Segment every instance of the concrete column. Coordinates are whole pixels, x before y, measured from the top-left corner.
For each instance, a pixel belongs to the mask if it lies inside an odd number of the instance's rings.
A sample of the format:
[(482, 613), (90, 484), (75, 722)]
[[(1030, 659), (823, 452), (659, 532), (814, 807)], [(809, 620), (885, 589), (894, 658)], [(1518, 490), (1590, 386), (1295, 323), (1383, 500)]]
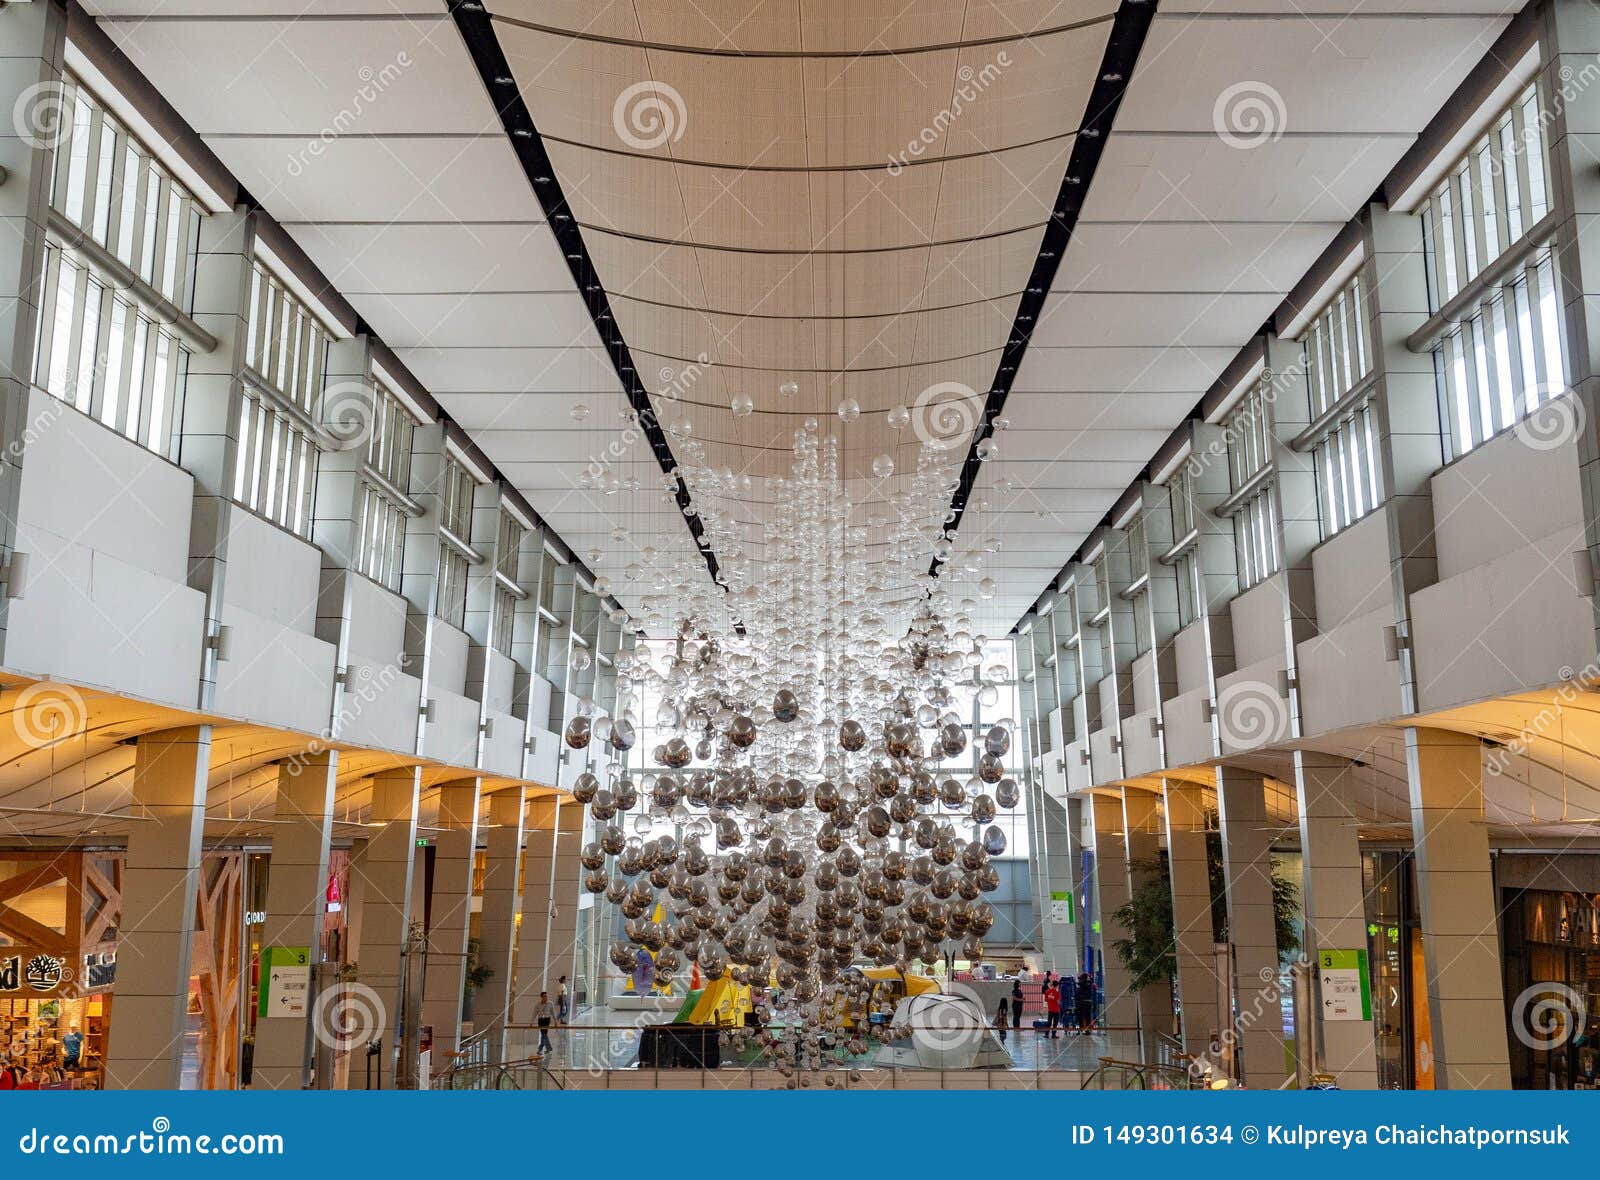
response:
[(1366, 950), (1365, 886), (1355, 818), (1344, 801), (1354, 785), (1352, 763), (1308, 750), (1295, 753), (1303, 861), (1302, 895), (1305, 918), (1304, 953), (1311, 964), (1311, 1011), (1301, 1023), (1316, 1045), (1313, 1056), (1318, 1069), (1335, 1074), (1343, 1089), (1377, 1089), (1378, 1079), (1372, 1020), (1325, 1020), (1318, 952), (1329, 950)]
[[(360, 878), (361, 913), (358, 978), (380, 1010), (376, 1026), (382, 1030), (382, 1048), (378, 1056), (375, 1085), (386, 1090), (395, 1086), (400, 1044), (406, 1030), (402, 1024), (406, 986), (405, 950), (410, 933), (412, 884), (419, 789), (419, 773), (415, 767), (382, 772), (373, 777), (366, 846), (358, 859), (352, 862), (351, 874)], [(417, 1025), (416, 1007), (413, 1002), (407, 1024)], [(362, 1072), (358, 1061), (351, 1068), (352, 1079)], [(357, 1046), (352, 1052), (358, 1055), (364, 1050)]]
[(1217, 788), (1225, 868), (1229, 938), (1233, 951), (1237, 1021), (1236, 1037), (1244, 1080), (1254, 1089), (1280, 1088), (1294, 1074), (1288, 1066), (1280, 1006), (1279, 963), (1272, 892), (1271, 835), (1264, 782), (1260, 773), (1218, 765)]
[(525, 932), (530, 915), (525, 903), (519, 906), (519, 872), (522, 860), (521, 848), (525, 829), (525, 788), (518, 786), (500, 790), (489, 797), (489, 827), (486, 843), (486, 866), (480, 927), (480, 961), (493, 972), (474, 999), (474, 1032), (492, 1028), (494, 1059), (503, 1057), (505, 1032), (514, 986), (514, 966), (521, 966), (516, 952), (519, 909)]
[[(237, 509), (232, 498), (236, 470), (245, 460), (238, 452), (238, 428), (244, 389), (240, 380), (246, 356), (254, 226), (252, 214), (242, 207), (202, 218), (199, 228), (192, 310), (194, 321), (217, 339), (217, 347), (209, 352), (195, 352), (190, 358), (184, 398), (179, 462), (195, 479), (189, 546), (189, 586), (206, 594), (206, 634), (215, 635), (222, 624), (232, 516)], [(203, 649), (199, 705), (209, 706), (215, 692), (218, 652)]]
[(116, 1017), (111, 1026), (105, 1082), (112, 1089), (179, 1089), (188, 987), (191, 968), (210, 749), (210, 726), (176, 728), (142, 736), (137, 741), (131, 803), (142, 821), (130, 825), (123, 878), (122, 911), (119, 927)]
[(480, 795), (480, 780), (474, 778), (444, 784), (440, 787), (438, 824), (441, 830), (436, 838), (429, 913), (428, 950), (421, 1023), (432, 1028), (434, 1067), (446, 1065), (459, 1044), (473, 896), (473, 882)]
[[(318, 961), (325, 907), (332, 814), (336, 783), (337, 751), (328, 751), (280, 763), (272, 838), (262, 947), (304, 947), (310, 949), (312, 962)], [(302, 1089), (309, 1081), (311, 1025), (306, 1017), (276, 1016), (270, 1013), (257, 1021), (251, 1085), (253, 1089)]]
[(580, 866), (578, 861), (584, 809), (564, 796), (534, 801), (529, 810), (528, 837), (523, 894), (523, 910), (514, 1005), (517, 1023), (528, 1022), (541, 989), (555, 996), (557, 982), (563, 974), (569, 979), (569, 998), (573, 993)]
[(1221, 1033), (1218, 997), (1221, 988), (1216, 965), (1205, 801), (1202, 787), (1177, 780), (1165, 780), (1165, 808), (1169, 867), (1173, 900), (1175, 948), (1184, 1049), (1192, 1055), (1204, 1054)]
[[(1380, 393), (1374, 400), (1379, 437), (1377, 453), (1389, 540), (1390, 578), (1398, 634), (1409, 640), (1411, 595), (1438, 581), (1431, 479), (1444, 462), (1444, 442), (1450, 427), (1441, 417), (1433, 354), (1411, 352), (1405, 341), (1430, 317), (1428, 283), (1420, 218), (1372, 205), (1365, 220), (1366, 234), (1369, 334)], [(1409, 641), (1398, 648), (1403, 706), (1407, 712), (1418, 709), (1418, 675)]]
[[(6, 440), (21, 440), (41, 425), (30, 421), (29, 403), (35, 359), (34, 348), (41, 313), (42, 279), (54, 139), (71, 132), (72, 112), (60, 112), (56, 135), (49, 126), (32, 126), (29, 118), (49, 115), (52, 100), (59, 105), (67, 16), (59, 4), (9, 4), (0, 9), (0, 54), (6, 71), (0, 85), (0, 105), (14, 116), (0, 124), (0, 162), (10, 175), (0, 192), (0, 296), (7, 313), (0, 325), (0, 427)], [(8, 557), (16, 544), (17, 507), (27, 447), (16, 445), (0, 448), (0, 546)], [(0, 600), (0, 631), (5, 627), (6, 603)]]
[[(1040, 945), (1044, 966), (1060, 974), (1078, 974), (1082, 969), (1080, 928), (1082, 919), (1076, 895), (1080, 858), (1078, 853), (1079, 837), (1069, 819), (1069, 802), (1053, 799), (1041, 786), (1038, 790), (1039, 826), (1044, 838), (1044, 847), (1034, 866), (1042, 878), (1040, 922), (1041, 926)], [(1051, 918), (1052, 893), (1068, 893), (1071, 897), (1070, 922), (1055, 923)]]
[[(1152, 792), (1126, 787), (1123, 791), (1123, 815), (1128, 864), (1130, 897), (1154, 879), (1159, 879), (1161, 871), (1160, 833), (1162, 821), (1159, 809), (1160, 796)], [(1173, 993), (1170, 981), (1162, 980), (1145, 985), (1138, 992), (1139, 1022), (1143, 1060), (1157, 1060), (1159, 1036), (1172, 1036), (1174, 1025)]]
[[(1571, 419), (1575, 424), (1584, 508), (1585, 540), (1592, 563), (1600, 560), (1600, 384), (1600, 303), (1600, 248), (1594, 232), (1595, 216), (1600, 210), (1600, 171), (1594, 167), (1596, 138), (1600, 135), (1600, 96), (1592, 83), (1594, 66), (1600, 50), (1600, 14), (1581, 0), (1553, 0), (1543, 5), (1541, 107), (1549, 121), (1543, 132), (1549, 145), (1551, 202), (1561, 216), (1555, 234), (1557, 284), (1564, 311), (1564, 340), (1569, 382), (1576, 404)], [(1600, 595), (1595, 595), (1596, 627), (1600, 633)]]
[(1510, 1085), (1507, 1027), (1492, 866), (1486, 826), (1481, 822), (1483, 797), (1481, 745), (1475, 736), (1428, 728), (1405, 730), (1417, 879), (1436, 1086), (1442, 1089), (1507, 1089)]
[(1284, 596), (1284, 665), (1290, 676), (1289, 710), (1291, 737), (1303, 732), (1299, 691), (1295, 684), (1298, 644), (1317, 634), (1312, 554), (1322, 539), (1314, 453), (1297, 451), (1288, 443), (1310, 426), (1310, 403), (1303, 347), (1297, 343), (1269, 335), (1265, 340), (1268, 417), (1274, 440), (1273, 459), (1277, 472), (1272, 492), (1278, 505)]
[(1130, 975), (1113, 949), (1115, 941), (1129, 936), (1127, 930), (1111, 916), (1129, 901), (1128, 859), (1121, 799), (1109, 793), (1086, 796), (1086, 804), (1091, 807), (1094, 838), (1094, 886), (1096, 894), (1095, 914), (1100, 926), (1099, 938), (1104, 1000), (1100, 1015), (1100, 1025), (1129, 1029), (1137, 1028), (1139, 1023), (1139, 998), (1132, 988)]

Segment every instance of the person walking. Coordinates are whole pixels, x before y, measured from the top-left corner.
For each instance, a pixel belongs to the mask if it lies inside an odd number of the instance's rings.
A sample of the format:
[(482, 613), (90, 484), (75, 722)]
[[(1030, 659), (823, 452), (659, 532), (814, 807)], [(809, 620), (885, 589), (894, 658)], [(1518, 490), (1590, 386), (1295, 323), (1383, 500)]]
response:
[(1077, 983), (1073, 976), (1063, 974), (1058, 985), (1060, 996), (1060, 1023), (1063, 1029), (1077, 1029), (1076, 1010)]
[(1002, 997), (999, 1003), (994, 1022), (1001, 1044), (1005, 1043), (1007, 1039), (1008, 1020), (1010, 1007), (1006, 998)]
[(1075, 1013), (1079, 1033), (1091, 1032), (1095, 1023), (1095, 984), (1093, 976), (1086, 971), (1077, 976), (1076, 986)]
[(549, 1036), (549, 1030), (555, 1018), (556, 1012), (554, 1005), (550, 1001), (547, 992), (541, 991), (533, 1015), (539, 1031), (539, 1036), (536, 1054), (542, 1056), (552, 1052), (552, 1046)]
[(1054, 983), (1049, 983), (1046, 988), (1044, 995), (1047, 1018), (1046, 1036), (1053, 1039), (1057, 1037), (1060, 1020), (1060, 991)]
[(1025, 999), (1020, 976), (1014, 978), (1010, 996), (1011, 1018), (1011, 1025), (1020, 1031), (1022, 1027), (1022, 1015)]
[(567, 1024), (569, 1012), (567, 978), (564, 974), (558, 980), (558, 987), (556, 1003), (556, 1023), (561, 1024)]

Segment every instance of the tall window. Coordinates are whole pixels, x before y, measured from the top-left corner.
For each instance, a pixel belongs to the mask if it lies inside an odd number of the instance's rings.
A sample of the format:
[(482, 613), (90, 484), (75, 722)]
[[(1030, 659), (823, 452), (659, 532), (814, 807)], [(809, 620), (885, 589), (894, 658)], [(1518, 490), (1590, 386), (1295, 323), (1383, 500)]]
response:
[(514, 630), (516, 603), (524, 595), (517, 578), (520, 553), (527, 530), (508, 512), (501, 510), (495, 557), (494, 580), (494, 604), (491, 625), (491, 642), (493, 647), (503, 655), (510, 657)]
[(1315, 457), (1322, 536), (1331, 536), (1376, 508), (1381, 499), (1371, 385), (1367, 380), (1372, 368), (1363, 284), (1359, 273), (1314, 321), (1301, 341), (1304, 351)]
[(439, 557), (436, 593), (436, 613), (439, 618), (457, 627), (464, 625), (468, 573), (471, 557), (470, 543), (472, 506), (476, 483), (465, 467), (447, 456), (443, 459), (439, 491)]
[(566, 657), (559, 633), (565, 622), (556, 612), (556, 580), (563, 563), (546, 547), (542, 552), (538, 593), (539, 631), (538, 673), (554, 685), (564, 668)]
[[(1448, 425), (1448, 441), (1455, 455), (1465, 453), (1567, 389), (1551, 232), (1542, 224), (1551, 210), (1546, 139), (1536, 84), (1517, 97), (1482, 137), (1467, 150), (1421, 211), (1432, 309), (1437, 314), (1454, 300), (1451, 326), (1434, 347), (1435, 372)], [(1495, 282), (1479, 289), (1472, 286), (1490, 264), (1499, 264)]]
[[(71, 126), (56, 149), (50, 180), (51, 225), (47, 228), (33, 383), (158, 454), (174, 458), (191, 352), (169, 325), (189, 313), (201, 211), (185, 188), (171, 178), (136, 140), (70, 74), (63, 83), (62, 102)], [(122, 266), (141, 280), (130, 285)]]
[(1487, 266), (1520, 242), (1550, 212), (1547, 148), (1536, 85), (1519, 95), (1484, 136), (1470, 147), (1421, 210), (1433, 310), (1438, 310), (1453, 298)]
[(318, 455), (315, 426), (323, 385), (328, 337), (308, 309), (257, 261), (252, 268), (247, 335), (245, 386), (241, 399), (234, 497), (241, 504), (300, 535), (309, 535)]
[(1167, 484), (1173, 528), (1174, 548), (1162, 559), (1173, 567), (1177, 582), (1179, 626), (1184, 628), (1201, 616), (1197, 558), (1198, 540), (1193, 498), (1193, 479), (1188, 470), (1179, 468), (1169, 479)]
[(1232, 506), (1240, 587), (1245, 590), (1279, 571), (1281, 564), (1276, 508), (1270, 474), (1272, 459), (1270, 401), (1267, 395), (1268, 378), (1264, 375), (1228, 416), (1225, 426), (1233, 494), (1249, 493)]
[(1130, 587), (1135, 587), (1132, 596), (1135, 655), (1145, 654), (1153, 647), (1153, 623), (1148, 581), (1149, 567), (1148, 531), (1143, 507), (1128, 528), (1127, 540), (1130, 559)]
[(405, 535), (406, 503), (408, 496), (415, 421), (396, 396), (379, 382), (373, 381), (371, 426), (361, 478), (360, 529), (357, 546), (356, 568), (361, 573), (394, 592), (399, 589)]
[(1479, 307), (1441, 340), (1434, 350), (1435, 370), (1444, 401), (1454, 453), (1461, 455), (1535, 411), (1537, 407), (1567, 390), (1553, 256), (1547, 246), (1518, 268), (1506, 282), (1489, 292)]

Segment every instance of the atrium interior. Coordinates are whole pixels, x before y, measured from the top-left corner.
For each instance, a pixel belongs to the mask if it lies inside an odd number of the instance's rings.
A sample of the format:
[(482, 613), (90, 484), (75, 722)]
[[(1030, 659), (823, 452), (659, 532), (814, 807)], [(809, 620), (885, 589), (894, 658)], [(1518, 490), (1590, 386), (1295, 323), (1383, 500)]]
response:
[(0, 550), (0, 1088), (177, 1090), (426, 1089), (1598, 1089), (1600, 1080), (1600, 8), (1585, 0), (136, 0), (10, 0), (0, 12)]

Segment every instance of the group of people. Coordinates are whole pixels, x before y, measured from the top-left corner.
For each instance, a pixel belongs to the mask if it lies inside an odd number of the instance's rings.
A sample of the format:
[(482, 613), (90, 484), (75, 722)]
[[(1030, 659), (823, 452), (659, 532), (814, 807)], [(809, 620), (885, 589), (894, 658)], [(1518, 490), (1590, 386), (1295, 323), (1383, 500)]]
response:
[[(1041, 988), (1046, 1016), (1045, 1026), (1038, 1031), (1051, 1038), (1058, 1037), (1063, 1029), (1070, 1028), (1080, 1033), (1090, 1031), (1094, 1028), (1096, 985), (1093, 976), (1088, 971), (1075, 976), (1055, 974), (1046, 970)], [(1001, 1000), (995, 1018), (995, 1024), (1001, 1039), (1005, 1039), (1008, 1026), (1022, 1030), (1022, 1015), (1026, 1000), (1024, 985), (1020, 977), (1014, 980), (1010, 996)]]

